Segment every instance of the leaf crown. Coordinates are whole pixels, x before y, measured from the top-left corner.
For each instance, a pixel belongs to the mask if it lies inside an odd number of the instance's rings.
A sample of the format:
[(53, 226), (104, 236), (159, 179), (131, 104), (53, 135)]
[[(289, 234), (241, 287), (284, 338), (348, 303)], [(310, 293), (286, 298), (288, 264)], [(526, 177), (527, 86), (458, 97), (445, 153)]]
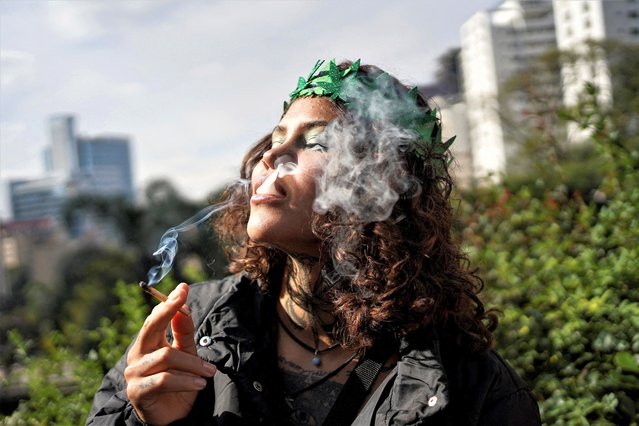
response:
[[(285, 112), (294, 100), (301, 97), (329, 97), (334, 101), (339, 100), (347, 105), (357, 101), (350, 88), (352, 83), (359, 83), (370, 91), (383, 92), (384, 97), (405, 106), (408, 100), (410, 108), (401, 108), (395, 118), (396, 124), (415, 131), (418, 136), (413, 143), (412, 150), (417, 157), (424, 160), (434, 157), (442, 160), (455, 139), (455, 135), (443, 142), (441, 131), (439, 112), (437, 108), (427, 110), (417, 107), (418, 90), (416, 86), (409, 90), (407, 94), (402, 96), (391, 90), (384, 90), (391, 86), (392, 77), (387, 73), (383, 72), (374, 78), (366, 80), (359, 77), (360, 59), (356, 61), (341, 71), (333, 58), (327, 63), (323, 60), (318, 60), (306, 78), (299, 77), (297, 86), (289, 95), (289, 101), (283, 103)], [(445, 165), (448, 166), (452, 160), (452, 155)]]

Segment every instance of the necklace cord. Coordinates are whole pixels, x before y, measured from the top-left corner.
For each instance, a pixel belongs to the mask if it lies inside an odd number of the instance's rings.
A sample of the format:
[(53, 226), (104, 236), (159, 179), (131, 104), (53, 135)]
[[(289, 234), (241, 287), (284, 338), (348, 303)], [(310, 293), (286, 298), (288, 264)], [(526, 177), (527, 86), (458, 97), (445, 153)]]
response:
[(343, 363), (335, 369), (325, 375), (321, 378), (307, 386), (293, 393), (289, 394), (290, 397), (293, 398), (324, 383), (344, 369), (347, 365), (351, 363), (360, 352), (359, 348)]
[[(339, 342), (322, 349), (319, 349), (319, 343), (320, 342), (316, 341), (316, 348), (313, 348), (308, 345), (295, 336), (291, 330), (285, 325), (282, 319), (278, 313), (277, 315), (278, 321), (288, 336), (300, 346), (306, 350), (314, 354), (317, 354), (331, 350), (339, 346)], [(316, 335), (317, 331), (314, 330)]]

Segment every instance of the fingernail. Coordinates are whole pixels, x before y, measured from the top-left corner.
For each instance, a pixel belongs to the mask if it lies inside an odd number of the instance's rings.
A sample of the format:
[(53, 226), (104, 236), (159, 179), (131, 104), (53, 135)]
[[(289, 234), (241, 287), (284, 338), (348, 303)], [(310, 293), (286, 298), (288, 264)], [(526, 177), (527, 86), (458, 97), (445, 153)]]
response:
[(205, 379), (200, 377), (195, 377), (197, 378), (194, 378), (195, 385), (198, 389), (202, 389), (205, 388), (207, 383)]
[(208, 374), (212, 376), (217, 370), (215, 366), (215, 365), (212, 364), (207, 362), (203, 362), (205, 372)]

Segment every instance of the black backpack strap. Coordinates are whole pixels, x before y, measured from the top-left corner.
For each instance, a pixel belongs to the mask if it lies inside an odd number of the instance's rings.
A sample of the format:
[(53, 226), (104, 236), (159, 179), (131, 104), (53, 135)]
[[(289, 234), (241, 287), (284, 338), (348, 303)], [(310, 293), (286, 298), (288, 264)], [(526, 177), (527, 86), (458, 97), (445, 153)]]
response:
[(387, 342), (378, 342), (373, 347), (368, 349), (355, 368), (342, 388), (338, 396), (329, 413), (323, 423), (323, 425), (330, 426), (350, 425), (355, 418), (372, 386), (389, 356), (396, 350), (396, 346)]

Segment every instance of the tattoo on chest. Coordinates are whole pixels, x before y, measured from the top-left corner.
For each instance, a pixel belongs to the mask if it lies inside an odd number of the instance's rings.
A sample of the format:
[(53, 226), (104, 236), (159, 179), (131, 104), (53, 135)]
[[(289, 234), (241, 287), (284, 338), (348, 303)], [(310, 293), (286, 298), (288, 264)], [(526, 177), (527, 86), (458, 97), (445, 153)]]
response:
[(322, 371), (309, 371), (296, 364), (291, 362), (280, 356), (278, 357), (279, 365), (283, 375), (283, 380), (286, 393), (286, 400), (287, 404), (291, 410), (291, 421), (297, 425), (320, 425), (328, 414), (342, 387), (341, 384), (329, 380), (322, 384), (302, 392), (295, 396), (291, 396), (321, 379), (327, 373)]

